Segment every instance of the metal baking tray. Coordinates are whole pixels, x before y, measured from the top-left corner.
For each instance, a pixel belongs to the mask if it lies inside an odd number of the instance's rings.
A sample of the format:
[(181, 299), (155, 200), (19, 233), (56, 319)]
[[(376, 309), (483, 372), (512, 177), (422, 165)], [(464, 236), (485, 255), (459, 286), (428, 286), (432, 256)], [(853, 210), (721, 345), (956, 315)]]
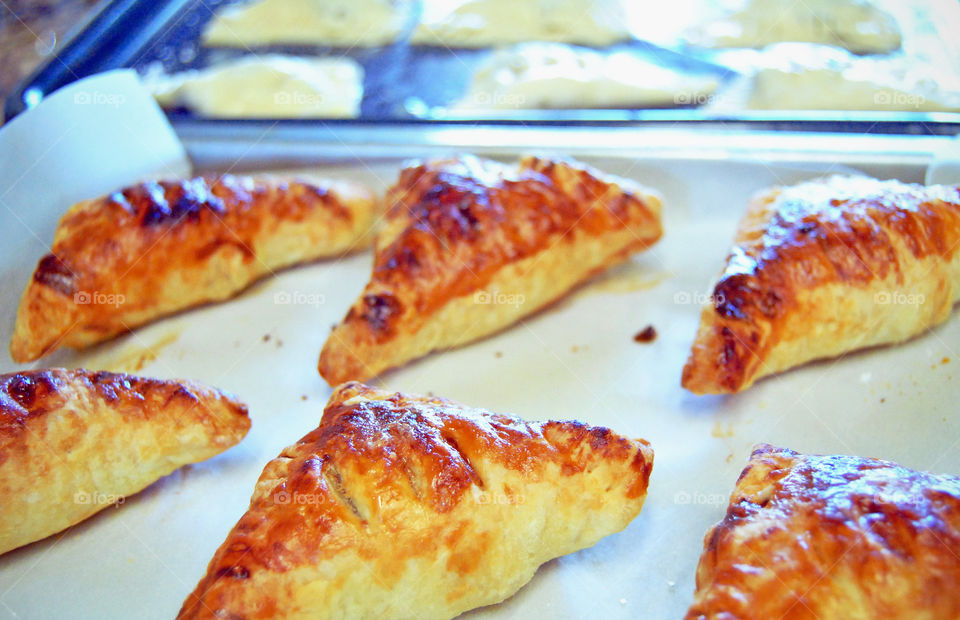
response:
[[(573, 157), (656, 188), (664, 195), (664, 238), (652, 248), (578, 288), (560, 302), (487, 339), (454, 350), (433, 354), (375, 379), (388, 389), (434, 394), (531, 419), (577, 419), (650, 440), (657, 454), (646, 506), (631, 526), (588, 549), (546, 563), (523, 589), (503, 603), (468, 613), (469, 618), (678, 618), (690, 603), (704, 532), (722, 517), (730, 492), (754, 442), (768, 442), (811, 453), (846, 453), (890, 459), (914, 468), (959, 475), (956, 363), (960, 360), (960, 315), (901, 346), (880, 347), (805, 366), (761, 381), (741, 395), (698, 398), (679, 388), (680, 372), (698, 323), (699, 307), (723, 261), (749, 195), (764, 187), (850, 170), (920, 182), (933, 151), (948, 139), (933, 137), (708, 131), (691, 134), (681, 129), (539, 127), (476, 130), (453, 127), (405, 127), (378, 140), (372, 127), (277, 126), (265, 135), (239, 135), (227, 129), (185, 128), (184, 143), (199, 170), (240, 172), (310, 167), (310, 174), (367, 182), (380, 191), (395, 180), (405, 158), (468, 151), (510, 161), (528, 150)], [(5, 612), (17, 617), (118, 618), (122, 617), (171, 618), (202, 575), (212, 554), (245, 508), (264, 463), (316, 426), (330, 390), (316, 372), (316, 358), (332, 323), (339, 321), (370, 275), (370, 251), (286, 270), (251, 287), (236, 299), (180, 313), (84, 352), (56, 351), (42, 364), (130, 371), (149, 376), (194, 378), (237, 393), (249, 404), (253, 426), (243, 443), (210, 461), (183, 468), (74, 528), (0, 557), (0, 598)], [(44, 250), (39, 239), (32, 254), (0, 245), (3, 281), (25, 283)], [(8, 343), (20, 285), (4, 288), (0, 341)], [(63, 210), (26, 209), (20, 215), (31, 230), (50, 230)], [(651, 323), (659, 335), (651, 344), (636, 344), (632, 336)], [(303, 304), (277, 303), (281, 294), (312, 300)], [(3, 355), (0, 372), (16, 367)]]
[[(693, 129), (704, 123), (742, 129), (888, 133), (924, 135), (952, 135), (960, 132), (960, 114), (904, 112), (766, 112), (718, 113), (696, 108), (634, 109), (518, 110), (471, 113), (471, 117), (457, 116), (420, 118), (410, 105), (416, 99), (418, 107), (442, 106), (456, 100), (466, 89), (474, 66), (490, 51), (413, 46), (402, 42), (378, 48), (339, 49), (311, 46), (268, 46), (256, 51), (347, 56), (361, 64), (365, 70), (364, 93), (359, 120), (318, 120), (338, 128), (341, 124), (370, 123), (389, 127), (397, 123), (463, 125), (481, 122), (504, 125), (666, 125), (678, 123)], [(246, 53), (240, 50), (205, 48), (198, 42), (204, 26), (226, 0), (116, 0), (103, 6), (57, 55), (22, 82), (4, 103), (7, 120), (38, 103), (44, 96), (73, 81), (98, 72), (129, 66), (142, 72), (159, 62), (167, 72), (206, 66), (212, 61)], [(711, 61), (711, 54), (695, 55), (637, 40), (614, 45), (610, 50), (623, 50), (685, 72), (714, 75), (722, 82), (737, 77), (731, 69)], [(240, 126), (258, 121), (201, 119), (182, 109), (168, 112), (175, 125)], [(271, 124), (301, 126), (290, 120), (269, 120)]]

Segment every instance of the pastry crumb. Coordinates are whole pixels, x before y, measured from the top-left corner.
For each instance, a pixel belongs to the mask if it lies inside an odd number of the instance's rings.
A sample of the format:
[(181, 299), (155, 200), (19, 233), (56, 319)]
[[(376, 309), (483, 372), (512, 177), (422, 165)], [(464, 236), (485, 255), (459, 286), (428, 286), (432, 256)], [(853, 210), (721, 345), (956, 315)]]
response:
[(304, 394), (304, 395), (301, 396), (301, 400), (303, 401), (307, 401), (308, 400), (308, 396)]
[(494, 353), (494, 357), (499, 359), (503, 357), (503, 353), (501, 351), (497, 351)]
[(640, 343), (649, 343), (654, 341), (657, 337), (657, 333), (653, 325), (648, 325), (642, 330), (633, 336), (633, 341)]
[(734, 431), (732, 423), (728, 423), (725, 428), (722, 422), (719, 419), (715, 424), (711, 432), (711, 436), (718, 438), (728, 438), (734, 436)]
[(262, 338), (263, 343), (264, 342), (268, 342), (271, 338), (270, 334), (264, 334)]

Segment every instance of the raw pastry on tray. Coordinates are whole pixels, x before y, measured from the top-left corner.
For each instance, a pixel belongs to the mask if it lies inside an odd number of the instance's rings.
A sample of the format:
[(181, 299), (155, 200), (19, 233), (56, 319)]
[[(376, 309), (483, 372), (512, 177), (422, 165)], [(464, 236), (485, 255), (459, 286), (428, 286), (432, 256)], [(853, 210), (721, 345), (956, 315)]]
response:
[(437, 349), (455, 347), (499, 331), (560, 298), (578, 283), (656, 242), (661, 237), (660, 199), (654, 192), (629, 181), (608, 176), (577, 162), (528, 157), (512, 165), (466, 156), (455, 159), (429, 161), (403, 170), (396, 185), (388, 191), (385, 224), (376, 241), (372, 278), (341, 324), (332, 331), (320, 355), (319, 371), (332, 386), (350, 379), (364, 380)]
[(706, 535), (697, 574), (697, 589), (686, 619), (737, 618), (744, 620), (778, 618), (806, 618), (823, 620), (914, 619), (954, 619), (960, 616), (960, 478), (915, 471), (890, 462), (851, 456), (812, 456), (762, 444), (755, 449), (732, 494), (725, 518)]
[(81, 370), (49, 369), (0, 375), (0, 498), (0, 554), (59, 532), (119, 502), (184, 465), (206, 460), (239, 443), (251, 426), (246, 407), (229, 394), (194, 382), (159, 380), (112, 373)]
[[(861, 57), (836, 47), (798, 43), (781, 43), (764, 49), (755, 74), (745, 82), (749, 89), (745, 104), (748, 109), (784, 110), (862, 110), (928, 112), (960, 112), (960, 83), (951, 67), (944, 67), (912, 57), (901, 56), (885, 57)], [(720, 110), (724, 99), (718, 97), (716, 109)], [(730, 97), (729, 104), (738, 104), (737, 97)]]
[(221, 6), (203, 30), (203, 45), (245, 48), (272, 45), (302, 45), (335, 46), (351, 48), (385, 45), (396, 41), (410, 21), (414, 0), (253, 0)]
[(739, 226), (734, 245), (708, 305), (703, 307), (700, 326), (682, 377), (682, 386), (695, 393), (733, 393), (749, 388), (757, 379), (808, 362), (872, 346), (904, 341), (946, 320), (960, 297), (960, 187), (922, 186), (862, 177), (836, 176), (772, 189), (755, 196)]
[(872, 0), (806, 0), (795, 2), (788, 0), (748, 0), (743, 7), (718, 19), (709, 20), (690, 29), (685, 37), (695, 45), (713, 48), (761, 47), (780, 42), (805, 42), (840, 46), (858, 54), (888, 53), (900, 49), (902, 42), (902, 34), (896, 18)]
[(152, 320), (193, 306), (231, 298), (258, 279), (290, 265), (341, 254), (366, 246), (377, 211), (377, 200), (369, 189), (347, 183), (314, 183), (228, 176), (142, 183), (98, 199), (82, 202), (70, 208), (60, 221), (51, 252), (41, 260), (21, 300), (10, 351), (15, 362), (32, 361), (61, 346), (85, 347), (108, 339)]
[(360, 64), (349, 58), (308, 57), (276, 54), (252, 54), (210, 65), (200, 70), (193, 69), (166, 75), (156, 64), (143, 77), (143, 82), (160, 105), (167, 109), (185, 107), (196, 115), (211, 118), (354, 118), (359, 116), (363, 94), (364, 71)]
[(533, 41), (548, 41), (601, 47), (632, 38), (628, 23), (626, 5), (623, 0), (496, 0), (424, 0), (421, 20), (410, 39), (412, 44), (461, 48), (491, 47)]
[(553, 43), (524, 43), (495, 51), (478, 65), (467, 92), (450, 110), (462, 112), (493, 109), (659, 107), (699, 104), (708, 101), (720, 82), (715, 75), (692, 74), (658, 64), (625, 51), (602, 53), (592, 49)]
[(265, 466), (248, 508), (214, 556), (195, 591), (186, 599), (179, 618), (228, 618), (313, 617), (336, 618), (451, 618), (469, 609), (503, 601), (530, 580), (541, 563), (592, 545), (627, 526), (643, 507), (654, 454), (645, 440), (631, 440), (605, 429), (574, 422), (529, 423), (512, 416), (468, 408), (444, 399), (381, 391), (355, 382), (335, 388), (318, 427)]

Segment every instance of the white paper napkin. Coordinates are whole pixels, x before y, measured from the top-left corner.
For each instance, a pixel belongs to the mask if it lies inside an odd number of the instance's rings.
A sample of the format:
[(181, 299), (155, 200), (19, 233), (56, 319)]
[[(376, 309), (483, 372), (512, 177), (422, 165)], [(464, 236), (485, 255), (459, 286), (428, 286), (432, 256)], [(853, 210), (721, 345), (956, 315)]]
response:
[[(62, 88), (0, 129), (0, 238), (19, 260), (0, 265), (0, 290), (22, 290), (31, 270), (24, 271), (23, 263), (35, 264), (49, 249), (59, 217), (75, 202), (99, 196), (148, 177), (178, 177), (191, 174), (192, 167), (183, 147), (163, 113), (132, 70), (116, 70), (89, 77)], [(11, 334), (16, 309), (13, 304), (0, 306), (0, 334)]]

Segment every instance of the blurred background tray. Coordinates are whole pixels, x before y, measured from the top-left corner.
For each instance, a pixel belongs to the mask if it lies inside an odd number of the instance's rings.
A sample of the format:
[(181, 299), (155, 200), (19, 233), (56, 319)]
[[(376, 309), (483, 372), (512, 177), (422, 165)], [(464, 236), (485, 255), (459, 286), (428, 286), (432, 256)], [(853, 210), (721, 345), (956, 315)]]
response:
[[(614, 109), (514, 110), (432, 114), (464, 94), (476, 64), (492, 52), (488, 49), (456, 49), (416, 46), (401, 42), (382, 47), (349, 49), (312, 46), (272, 46), (256, 48), (256, 52), (273, 52), (319, 56), (342, 56), (354, 59), (366, 70), (360, 118), (352, 121), (322, 120), (335, 126), (344, 123), (389, 125), (397, 123), (462, 124), (559, 124), (570, 125), (667, 124), (680, 123), (691, 129), (702, 123), (748, 129), (952, 135), (960, 132), (960, 114), (907, 112), (716, 112), (688, 106), (665, 109)], [(200, 33), (219, 7), (228, 3), (223, 0), (117, 0), (103, 5), (92, 19), (48, 62), (23, 81), (6, 100), (5, 113), (7, 120), (40, 101), (46, 94), (87, 75), (119, 67), (131, 67), (144, 74), (150, 67), (162, 66), (167, 73), (196, 68), (249, 53), (245, 50), (202, 47)], [(724, 57), (714, 52), (690, 50), (668, 40), (653, 42), (634, 40), (612, 46), (605, 51), (622, 51), (686, 73), (713, 76), (723, 83), (735, 78), (737, 72), (714, 60)], [(207, 126), (249, 124), (246, 120), (199, 119), (184, 108), (168, 111), (175, 125), (200, 123)], [(296, 121), (270, 120), (274, 123), (296, 126)]]

